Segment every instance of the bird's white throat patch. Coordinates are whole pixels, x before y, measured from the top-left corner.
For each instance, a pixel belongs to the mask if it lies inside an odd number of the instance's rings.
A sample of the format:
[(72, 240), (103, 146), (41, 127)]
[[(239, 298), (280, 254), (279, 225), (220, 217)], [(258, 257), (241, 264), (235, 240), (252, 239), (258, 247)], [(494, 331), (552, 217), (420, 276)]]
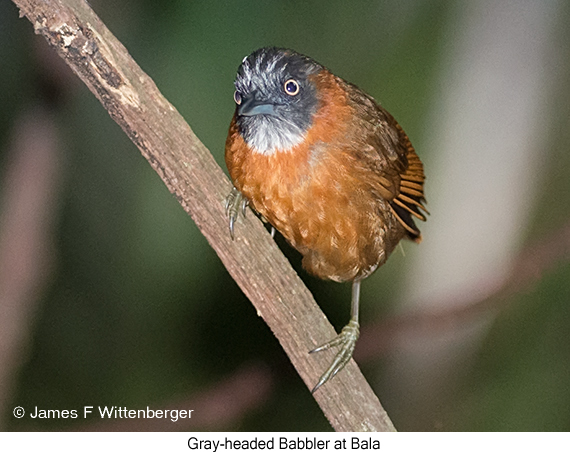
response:
[(293, 123), (287, 122), (277, 118), (269, 117), (257, 117), (249, 126), (249, 131), (245, 140), (254, 152), (266, 155), (271, 155), (277, 152), (288, 152), (294, 147), (300, 144), (305, 139), (305, 133)]

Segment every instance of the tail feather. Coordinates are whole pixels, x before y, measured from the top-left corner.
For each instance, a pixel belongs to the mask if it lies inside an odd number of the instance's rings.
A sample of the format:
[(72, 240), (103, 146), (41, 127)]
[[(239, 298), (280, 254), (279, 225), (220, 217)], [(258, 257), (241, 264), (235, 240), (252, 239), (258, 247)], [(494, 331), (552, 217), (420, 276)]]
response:
[(405, 141), (407, 149), (407, 160), (408, 164), (406, 169), (400, 176), (401, 180), (399, 190), (399, 194), (392, 200), (391, 204), (392, 210), (398, 220), (406, 230), (410, 239), (418, 243), (421, 241), (421, 234), (414, 221), (414, 217), (423, 221), (427, 220), (425, 214), (429, 214), (424, 205), (426, 202), (423, 189), (425, 178), (422, 162), (417, 155), (407, 136), (398, 124), (398, 128)]

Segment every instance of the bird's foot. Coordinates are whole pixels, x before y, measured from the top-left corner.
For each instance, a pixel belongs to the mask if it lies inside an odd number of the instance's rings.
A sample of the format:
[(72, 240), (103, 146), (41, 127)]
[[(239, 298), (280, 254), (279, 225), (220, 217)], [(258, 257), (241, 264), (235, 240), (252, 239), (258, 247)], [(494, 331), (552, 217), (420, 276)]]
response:
[(332, 340), (310, 351), (309, 353), (314, 353), (329, 349), (330, 348), (340, 346), (340, 349), (333, 361), (311, 392), (313, 393), (323, 385), (334, 377), (338, 372), (344, 368), (351, 358), (359, 335), (359, 324), (357, 320), (351, 319), (349, 323), (344, 327), (339, 335)]
[(249, 200), (243, 196), (237, 188), (233, 187), (232, 190), (227, 197), (225, 205), (226, 213), (229, 219), (229, 226), (230, 234), (233, 241), (234, 238), (234, 226), (240, 211), (245, 218), (246, 209), (249, 203)]

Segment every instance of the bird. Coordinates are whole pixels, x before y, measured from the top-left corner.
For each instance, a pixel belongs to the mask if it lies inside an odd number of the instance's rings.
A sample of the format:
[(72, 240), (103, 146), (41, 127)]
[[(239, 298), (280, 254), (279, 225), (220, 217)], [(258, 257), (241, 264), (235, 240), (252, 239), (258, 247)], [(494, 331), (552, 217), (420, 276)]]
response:
[(287, 48), (263, 47), (246, 56), (239, 66), (235, 80), (234, 100), (236, 105), (225, 145), (225, 159), (233, 187), (226, 200), (226, 208), (232, 240), (240, 212), (245, 215), (248, 205), (283, 236), (290, 245), (301, 253), (303, 269), (321, 279), (352, 283), (351, 319), (335, 338), (308, 352), (313, 353), (338, 347), (337, 355), (313, 388), (313, 393), (337, 374), (350, 360), (360, 333), (359, 312), (361, 282), (381, 266), (403, 238), (419, 243), (422, 236), (414, 220), (426, 220), (423, 165), (405, 132), (392, 116), (371, 97), (355, 85), (339, 77), (310, 57)]

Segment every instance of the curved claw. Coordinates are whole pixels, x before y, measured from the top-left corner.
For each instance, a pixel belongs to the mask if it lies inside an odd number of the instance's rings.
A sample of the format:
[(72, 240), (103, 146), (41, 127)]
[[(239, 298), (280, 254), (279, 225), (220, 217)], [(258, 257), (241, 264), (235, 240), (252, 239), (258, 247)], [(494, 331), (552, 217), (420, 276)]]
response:
[(231, 192), (227, 196), (225, 204), (226, 215), (228, 215), (229, 219), (229, 229), (232, 240), (234, 239), (234, 226), (237, 219), (240, 211), (245, 218), (247, 206), (249, 205), (249, 200), (243, 196), (237, 188), (233, 187)]
[(338, 372), (344, 368), (351, 358), (359, 335), (359, 322), (355, 319), (351, 319), (349, 323), (344, 327), (339, 335), (330, 341), (310, 351), (309, 353), (316, 353), (334, 347), (339, 346), (341, 347), (328, 369), (327, 369), (311, 392), (313, 394), (324, 384), (333, 378)]

